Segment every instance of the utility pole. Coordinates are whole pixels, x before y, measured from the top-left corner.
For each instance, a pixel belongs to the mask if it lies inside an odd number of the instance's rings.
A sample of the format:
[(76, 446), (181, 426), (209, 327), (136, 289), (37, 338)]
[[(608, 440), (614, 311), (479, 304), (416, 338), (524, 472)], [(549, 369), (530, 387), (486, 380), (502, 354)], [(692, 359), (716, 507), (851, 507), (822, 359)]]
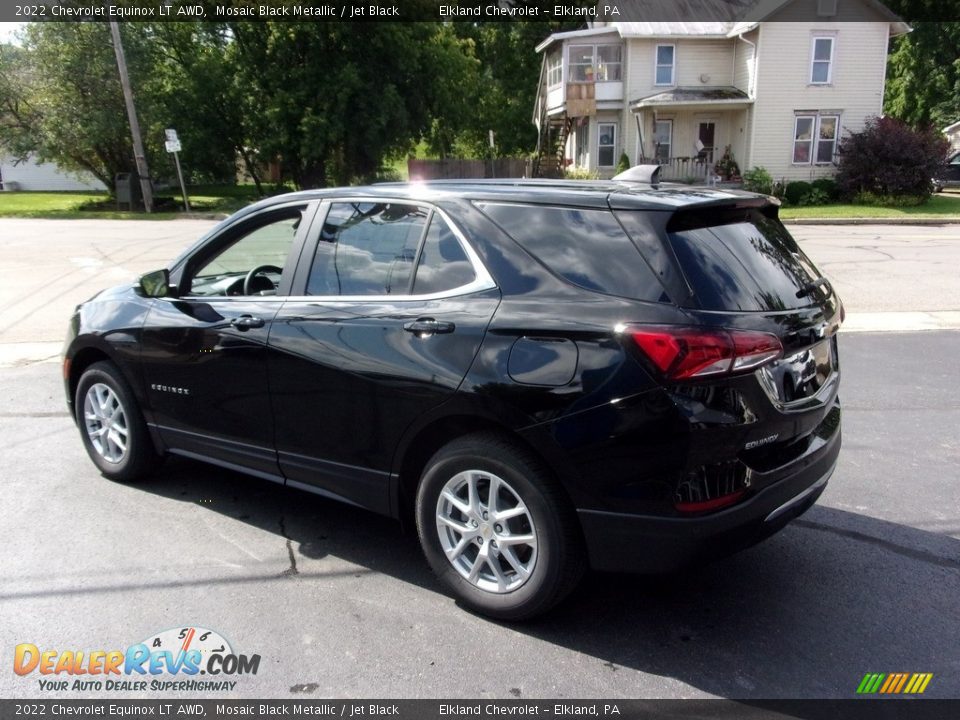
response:
[(131, 129), (135, 158), (136, 167), (140, 180), (142, 195), (146, 212), (151, 214), (153, 206), (152, 188), (147, 161), (143, 145), (128, 74), (125, 56), (120, 36), (119, 27), (117, 21), (110, 21), (110, 26), (127, 112)]

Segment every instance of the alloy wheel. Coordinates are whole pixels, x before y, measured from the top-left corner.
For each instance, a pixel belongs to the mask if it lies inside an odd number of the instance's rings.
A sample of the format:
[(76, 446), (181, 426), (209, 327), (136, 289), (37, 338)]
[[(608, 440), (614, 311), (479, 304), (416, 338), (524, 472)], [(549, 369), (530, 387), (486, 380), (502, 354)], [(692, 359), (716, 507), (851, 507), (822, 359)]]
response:
[(437, 501), (436, 526), (441, 546), (448, 560), (460, 575), (479, 589), (500, 594), (516, 590), (530, 578), (537, 563), (537, 532), (531, 513), (516, 490), (500, 477), (486, 471), (468, 470), (455, 474), (444, 486)]
[(112, 388), (103, 383), (94, 383), (87, 391), (84, 401), (84, 422), (87, 435), (94, 450), (106, 461), (117, 465), (123, 461), (127, 453), (129, 430), (125, 411), (117, 395)]

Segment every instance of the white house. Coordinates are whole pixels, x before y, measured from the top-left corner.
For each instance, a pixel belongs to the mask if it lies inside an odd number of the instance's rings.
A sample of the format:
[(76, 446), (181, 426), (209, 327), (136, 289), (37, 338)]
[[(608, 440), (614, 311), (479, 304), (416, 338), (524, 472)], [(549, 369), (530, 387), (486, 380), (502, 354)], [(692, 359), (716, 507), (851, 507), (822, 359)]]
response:
[(756, 0), (746, 15), (754, 20), (695, 22), (592, 21), (587, 29), (553, 34), (537, 47), (544, 60), (533, 119), (540, 132), (539, 175), (556, 173), (560, 164), (611, 175), (624, 152), (631, 164), (661, 162), (665, 178), (704, 180), (728, 146), (741, 171), (762, 165), (777, 180), (808, 180), (833, 173), (838, 140), (845, 131), (860, 131), (869, 117), (881, 115), (889, 39), (911, 29), (876, 0)]
[(951, 145), (951, 149), (955, 152), (960, 150), (960, 122), (956, 122), (942, 129), (944, 133)]
[(97, 191), (106, 190), (106, 186), (91, 174), (87, 173), (79, 174), (66, 172), (54, 163), (39, 163), (32, 156), (21, 162), (16, 162), (10, 157), (0, 155), (0, 182), (4, 191)]

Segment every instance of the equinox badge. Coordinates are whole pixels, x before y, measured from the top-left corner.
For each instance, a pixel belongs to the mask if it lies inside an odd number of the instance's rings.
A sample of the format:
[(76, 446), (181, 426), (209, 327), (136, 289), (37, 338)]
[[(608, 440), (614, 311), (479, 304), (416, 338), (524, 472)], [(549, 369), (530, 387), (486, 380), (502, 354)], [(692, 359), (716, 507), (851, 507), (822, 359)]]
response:
[(760, 439), (747, 442), (744, 447), (746, 450), (750, 450), (759, 447), (773, 443), (778, 438), (779, 434), (775, 434)]

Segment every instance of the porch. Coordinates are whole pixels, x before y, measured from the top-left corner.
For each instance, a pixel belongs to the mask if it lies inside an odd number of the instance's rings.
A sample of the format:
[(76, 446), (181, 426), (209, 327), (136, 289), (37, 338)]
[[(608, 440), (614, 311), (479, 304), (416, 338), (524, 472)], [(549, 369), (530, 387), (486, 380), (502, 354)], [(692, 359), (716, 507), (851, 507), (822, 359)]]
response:
[(658, 162), (662, 167), (661, 176), (666, 180), (699, 183), (712, 183), (716, 165), (728, 149), (742, 172), (747, 159), (750, 113), (753, 101), (741, 90), (731, 87), (717, 88), (680, 88), (632, 101), (629, 106), (636, 126), (632, 156), (637, 164)]

